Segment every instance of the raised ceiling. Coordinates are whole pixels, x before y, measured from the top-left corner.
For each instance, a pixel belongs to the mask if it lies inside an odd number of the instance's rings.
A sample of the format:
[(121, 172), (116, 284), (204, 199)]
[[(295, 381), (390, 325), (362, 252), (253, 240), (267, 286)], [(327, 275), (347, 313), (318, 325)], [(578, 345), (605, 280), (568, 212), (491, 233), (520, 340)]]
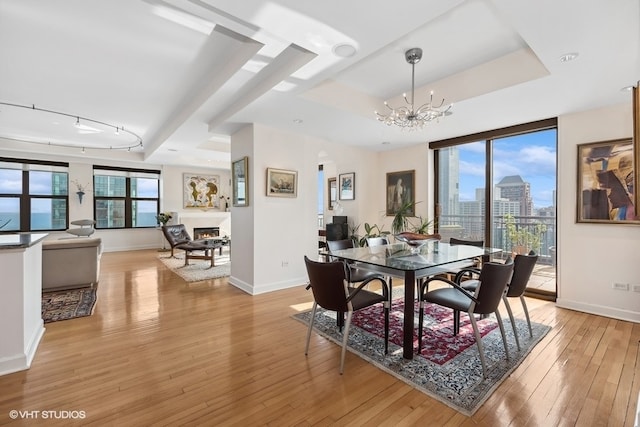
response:
[[(140, 161), (148, 163), (230, 168), (230, 135), (249, 122), (374, 150), (392, 149), (625, 102), (632, 96), (621, 89), (640, 80), (640, 3), (636, 0), (541, 0), (526, 2), (507, 0), (423, 0), (395, 2), (348, 1), (168, 0), (0, 0), (0, 102), (35, 106), (124, 127), (142, 138), (144, 147), (130, 150), (95, 150), (93, 144), (117, 146), (124, 140), (93, 123), (85, 123), (95, 131), (74, 127), (74, 118), (0, 104), (0, 148)], [(425, 56), (416, 66), (416, 102), (426, 101), (430, 90), (454, 104), (453, 115), (418, 132), (404, 132), (376, 121), (373, 110), (384, 110), (384, 100), (399, 106), (402, 93), (410, 90), (411, 68), (404, 60), (405, 50), (421, 46)], [(572, 62), (560, 62), (561, 56), (572, 51), (580, 55)]]

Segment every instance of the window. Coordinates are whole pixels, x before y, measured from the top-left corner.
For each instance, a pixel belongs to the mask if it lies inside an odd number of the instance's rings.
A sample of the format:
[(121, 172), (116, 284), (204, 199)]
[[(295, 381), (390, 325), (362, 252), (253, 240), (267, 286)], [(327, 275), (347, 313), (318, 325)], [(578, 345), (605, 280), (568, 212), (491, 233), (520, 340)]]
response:
[(0, 231), (17, 231), (21, 232), (63, 230), (68, 227), (68, 163), (41, 162), (26, 160), (1, 158), (0, 163)]
[(555, 191), (556, 187), (556, 152), (557, 138), (556, 119), (545, 120), (448, 140), (430, 143), (430, 148), (435, 149), (437, 227), (445, 242), (451, 237), (473, 240), (483, 240), (487, 246), (502, 248), (504, 256), (513, 252), (535, 250), (539, 255), (538, 264), (529, 283), (528, 293), (544, 297), (555, 295), (556, 215)]
[(153, 227), (157, 226), (156, 216), (159, 212), (160, 201), (159, 196), (160, 171), (101, 167), (102, 166), (94, 166), (94, 196), (96, 225), (97, 229), (118, 228), (134, 228)]

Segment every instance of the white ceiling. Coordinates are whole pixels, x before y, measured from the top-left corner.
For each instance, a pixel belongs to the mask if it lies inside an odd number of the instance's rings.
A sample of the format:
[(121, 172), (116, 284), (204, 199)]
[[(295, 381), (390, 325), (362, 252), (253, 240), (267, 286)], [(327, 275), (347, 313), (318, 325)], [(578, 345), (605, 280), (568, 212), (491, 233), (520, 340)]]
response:
[[(404, 2), (260, 0), (0, 0), (0, 102), (24, 105), (67, 113), (68, 117), (0, 104), (1, 148), (144, 161), (149, 163), (229, 168), (230, 135), (247, 123), (257, 123), (374, 150), (382, 150), (473, 133), (629, 101), (631, 93), (620, 90), (640, 80), (640, 3), (636, 0), (451, 0), (413, 0)], [(404, 61), (405, 50), (421, 46), (425, 56), (416, 66), (416, 104), (427, 102), (429, 90), (453, 103), (453, 114), (419, 132), (404, 132), (376, 121), (373, 110), (384, 110), (384, 100), (400, 106), (402, 92), (410, 92), (411, 66)], [(119, 126), (142, 137), (143, 148), (96, 150), (94, 143), (118, 148), (132, 144), (133, 137), (124, 133), (117, 137), (94, 122), (80, 121), (101, 133), (81, 132), (73, 126), (78, 116)], [(347, 59), (336, 55), (333, 47), (344, 44), (354, 46), (357, 52)], [(580, 53), (574, 61), (563, 63), (559, 57), (568, 52)], [(52, 143), (47, 146), (23, 142)]]

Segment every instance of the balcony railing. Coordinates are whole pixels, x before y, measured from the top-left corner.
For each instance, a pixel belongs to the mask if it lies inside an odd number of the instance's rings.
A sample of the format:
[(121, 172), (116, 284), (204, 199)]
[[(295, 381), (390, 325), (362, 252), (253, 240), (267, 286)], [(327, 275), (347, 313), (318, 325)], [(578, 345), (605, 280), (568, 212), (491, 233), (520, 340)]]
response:
[[(518, 216), (513, 218), (514, 226), (519, 230), (525, 230), (538, 235), (539, 239), (539, 247), (526, 249), (535, 249), (540, 256), (527, 286), (528, 290), (538, 295), (546, 295), (545, 298), (556, 293), (556, 230), (556, 217), (540, 216)], [(467, 215), (441, 215), (438, 226), (443, 241), (448, 241), (449, 237), (454, 237), (472, 240), (485, 240), (484, 223), (484, 217)], [(494, 217), (492, 224), (491, 247), (502, 248), (502, 258), (513, 251), (513, 242), (510, 241), (505, 217)]]

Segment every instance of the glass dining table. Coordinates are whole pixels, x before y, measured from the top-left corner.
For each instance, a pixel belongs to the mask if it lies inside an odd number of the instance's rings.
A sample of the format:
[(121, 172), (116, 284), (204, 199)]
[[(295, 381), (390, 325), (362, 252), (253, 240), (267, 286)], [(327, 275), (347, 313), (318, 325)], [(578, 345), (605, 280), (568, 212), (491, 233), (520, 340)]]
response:
[(352, 248), (334, 251), (327, 255), (335, 259), (341, 259), (356, 263), (358, 267), (378, 272), (385, 275), (404, 278), (404, 310), (403, 333), (403, 358), (412, 360), (414, 351), (413, 345), (414, 339), (414, 305), (417, 280), (471, 265), (474, 258), (482, 258), (487, 259), (493, 254), (501, 252), (501, 249), (463, 245), (452, 245), (438, 241), (430, 241), (420, 247), (412, 247), (405, 243), (397, 243), (381, 246)]

